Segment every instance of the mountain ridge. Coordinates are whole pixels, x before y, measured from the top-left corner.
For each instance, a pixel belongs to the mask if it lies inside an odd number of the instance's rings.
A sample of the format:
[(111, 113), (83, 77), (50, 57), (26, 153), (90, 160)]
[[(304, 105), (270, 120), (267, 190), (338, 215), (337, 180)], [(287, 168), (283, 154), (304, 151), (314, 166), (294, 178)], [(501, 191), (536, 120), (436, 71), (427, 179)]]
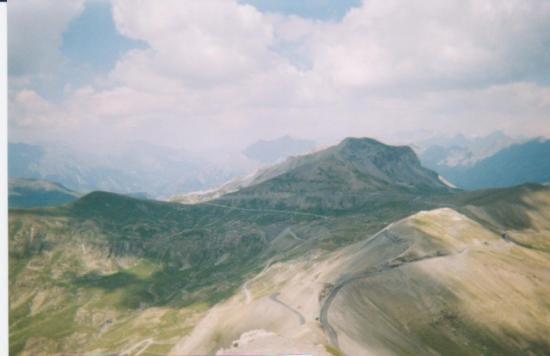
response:
[(81, 195), (74, 191), (67, 188), (61, 184), (44, 180), (34, 179), (20, 179), (10, 179), (8, 183), (8, 204), (10, 208), (36, 208), (62, 205), (77, 200)]
[[(504, 295), (513, 294), (515, 303), (523, 308), (536, 308), (538, 315), (544, 315), (545, 306), (531, 297), (523, 298), (510, 287), (507, 269), (512, 268), (531, 292), (545, 291), (546, 272), (538, 266), (547, 261), (549, 221), (550, 187), (534, 185), (478, 192), (465, 192), (447, 188), (432, 171), (422, 168), (409, 147), (388, 147), (375, 140), (353, 139), (315, 154), (291, 159), (291, 164), (274, 170), (272, 178), (209, 202), (192, 205), (140, 199), (97, 190), (61, 207), (34, 209), (9, 209), (10, 319), (10, 352), (16, 354), (86, 352), (201, 354), (267, 352), (310, 350), (313, 355), (360, 354), (375, 343), (382, 350), (394, 350), (393, 339), (420, 352), (447, 347), (467, 348), (460, 338), (453, 338), (453, 326), (445, 316), (463, 323), (458, 335), (472, 336), (493, 314), (458, 310), (458, 306), (480, 298), (499, 308)], [(546, 344), (538, 339), (545, 320), (527, 313), (523, 321), (532, 337), (514, 327), (511, 339), (501, 338), (500, 332), (486, 331), (483, 340), (475, 341), (469, 350), (503, 350), (498, 341), (518, 352), (525, 351), (521, 342), (537, 343), (535, 350), (545, 350)], [(367, 306), (356, 309), (358, 295), (379, 298), (380, 304), (398, 311), (396, 304), (407, 299), (414, 314), (391, 314), (390, 322)], [(485, 272), (471, 284), (471, 270), (455, 281), (451, 272), (455, 257), (461, 264), (472, 259)], [(390, 265), (393, 269), (336, 289), (346, 277)], [(427, 334), (428, 342), (406, 328), (386, 328), (411, 316), (416, 329)], [(407, 275), (413, 281), (416, 298), (401, 294)], [(488, 281), (493, 272), (503, 281), (494, 291)], [(430, 292), (436, 289), (453, 297), (441, 302)], [(337, 344), (322, 325), (326, 321), (337, 332)], [(355, 329), (368, 336), (368, 345), (354, 338)], [(436, 308), (416, 308), (414, 303), (424, 300)], [(381, 320), (380, 330), (368, 327), (371, 319)], [(330, 295), (332, 300), (323, 318), (320, 311)], [(364, 288), (364, 283), (377, 283), (380, 288)], [(432, 275), (416, 268), (431, 266)], [(524, 264), (517, 262), (527, 255), (533, 258)], [(340, 320), (353, 320), (353, 330)], [(433, 319), (446, 321), (442, 324), (424, 323)], [(473, 298), (455, 291), (472, 291)], [(384, 293), (384, 280), (393, 293)], [(508, 327), (506, 319), (494, 327)], [(472, 315), (484, 315), (479, 324)], [(492, 266), (483, 267), (485, 255)], [(439, 339), (446, 340), (443, 346), (433, 343)], [(446, 268), (437, 276), (438, 265)]]
[[(543, 138), (537, 138), (524, 142), (511, 144), (495, 152), (494, 154), (468, 165), (449, 165), (437, 159), (424, 157), (423, 163), (443, 176), (453, 184), (468, 190), (495, 188), (510, 186), (526, 183), (541, 183), (550, 182), (550, 160), (546, 157), (550, 156), (550, 140)], [(435, 152), (438, 149), (434, 147)]]
[(452, 190), (438, 178), (436, 173), (422, 167), (419, 160), (413, 150), (406, 146), (389, 146), (368, 138), (347, 138), (337, 145), (318, 152), (289, 159), (281, 165), (275, 167), (281, 170), (268, 179), (218, 198), (220, 202), (250, 205), (261, 204), (298, 209), (341, 210), (360, 208), (371, 202), (376, 195), (382, 194), (393, 195), (397, 202), (415, 194), (432, 193), (446, 194)]

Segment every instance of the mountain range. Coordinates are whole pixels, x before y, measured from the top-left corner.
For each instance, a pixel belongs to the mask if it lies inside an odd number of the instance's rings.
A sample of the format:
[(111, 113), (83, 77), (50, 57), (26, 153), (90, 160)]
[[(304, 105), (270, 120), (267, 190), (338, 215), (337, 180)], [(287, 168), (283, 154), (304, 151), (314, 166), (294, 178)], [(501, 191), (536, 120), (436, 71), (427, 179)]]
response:
[(540, 138), (518, 143), (511, 144), (484, 158), (467, 163), (453, 164), (453, 157), (456, 147), (444, 148), (440, 146), (433, 146), (424, 151), (421, 157), (423, 165), (436, 171), (442, 176), (456, 186), (469, 190), (512, 186), (525, 183), (546, 183), (550, 181), (550, 140)]
[(435, 172), (423, 167), (411, 147), (389, 146), (368, 138), (349, 138), (335, 146), (310, 154), (295, 157), (260, 171), (241, 184), (192, 204), (146, 200), (105, 192), (93, 192), (63, 206), (43, 209), (10, 209), (9, 222), (10, 353), (27, 353), (208, 354), (306, 353), (315, 355), (414, 354), (501, 354), (549, 354), (550, 276), (548, 272), (550, 245), (550, 187), (532, 184), (508, 188), (467, 192), (447, 186)]
[(103, 148), (94, 153), (86, 153), (67, 146), (55, 145), (32, 145), (21, 143), (10, 143), (8, 149), (9, 161), (8, 174), (11, 179), (21, 178), (46, 180), (59, 183), (70, 189), (85, 193), (97, 190), (109, 191), (124, 194), (143, 194), (156, 198), (215, 187), (234, 177), (241, 175), (255, 165), (245, 162), (240, 162), (233, 157), (232, 165), (223, 166), (205, 158), (175, 149), (153, 145), (143, 142), (134, 142), (117, 147)]
[(528, 140), (515, 138), (509, 136), (500, 131), (496, 131), (484, 136), (479, 136), (469, 137), (462, 134), (458, 134), (453, 136), (447, 136), (437, 135), (431, 138), (418, 141), (412, 144), (424, 164), (431, 167), (437, 165), (447, 167), (470, 166), (481, 160), (489, 157), (495, 154), (499, 151), (511, 145)]

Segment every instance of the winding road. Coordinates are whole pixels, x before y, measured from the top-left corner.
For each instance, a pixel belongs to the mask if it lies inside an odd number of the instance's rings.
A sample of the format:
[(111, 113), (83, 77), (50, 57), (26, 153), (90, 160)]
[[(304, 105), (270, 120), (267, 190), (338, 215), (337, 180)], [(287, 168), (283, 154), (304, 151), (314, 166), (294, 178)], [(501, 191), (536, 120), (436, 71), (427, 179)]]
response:
[[(338, 294), (345, 286), (358, 280), (366, 278), (414, 263), (435, 258), (447, 257), (454, 254), (439, 254), (437, 255), (430, 255), (418, 258), (399, 264), (393, 264), (389, 261), (382, 265), (374, 268), (370, 270), (361, 272), (357, 274), (349, 276), (342, 276), (341, 278), (333, 288), (325, 300), (321, 308), (320, 315), (320, 322), (323, 329), (328, 338), (331, 345), (339, 349), (338, 336), (335, 330), (330, 324), (328, 317), (328, 312), (331, 304)], [(460, 254), (468, 250), (467, 248), (463, 250), (455, 254)]]
[(289, 305), (277, 298), (281, 294), (278, 292), (271, 295), (270, 294), (270, 299), (286, 308), (296, 315), (298, 319), (300, 325), (302, 325), (305, 323), (305, 319), (303, 315), (300, 312)]
[(267, 209), (254, 209), (237, 207), (233, 206), (225, 205), (214, 203), (201, 203), (204, 205), (228, 209), (232, 209), (237, 210), (250, 212), (267, 213), (276, 213), (283, 214), (298, 215), (314, 217), (325, 219), (330, 218), (327, 216), (318, 214), (296, 211), (285, 210)]
[(273, 263), (274, 257), (271, 257), (267, 262), (262, 271), (251, 279), (247, 280), (243, 285), (243, 290), (245, 294), (245, 296), (246, 304), (250, 304), (252, 300), (252, 296), (250, 291), (248, 288), (248, 284), (253, 281), (260, 277), (261, 275), (267, 271), (267, 270), (271, 265)]

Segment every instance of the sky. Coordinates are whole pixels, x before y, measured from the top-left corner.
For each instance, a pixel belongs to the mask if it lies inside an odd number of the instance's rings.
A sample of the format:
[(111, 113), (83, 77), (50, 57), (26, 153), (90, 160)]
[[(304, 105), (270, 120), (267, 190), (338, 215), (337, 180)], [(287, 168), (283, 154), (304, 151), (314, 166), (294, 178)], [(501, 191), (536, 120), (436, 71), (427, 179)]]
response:
[(334, 142), (348, 136), (368, 136), (391, 142), (407, 142), (433, 135), (483, 135), (499, 130), (513, 136), (550, 136), (550, 2), (546, 0), (414, 0), (405, 2), (396, 0), (165, 0), (161, 2), (128, 0), (18, 0), (10, 3), (8, 16), (9, 104), (9, 140), (25, 142), (63, 142), (91, 150), (106, 149), (113, 143), (141, 141), (204, 152), (239, 150), (260, 139), (271, 139), (288, 134), (324, 142)]

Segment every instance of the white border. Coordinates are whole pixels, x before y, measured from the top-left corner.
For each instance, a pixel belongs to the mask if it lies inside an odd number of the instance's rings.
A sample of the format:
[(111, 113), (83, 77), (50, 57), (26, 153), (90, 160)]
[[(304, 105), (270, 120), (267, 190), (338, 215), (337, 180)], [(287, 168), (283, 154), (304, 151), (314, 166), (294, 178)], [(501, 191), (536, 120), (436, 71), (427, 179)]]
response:
[(0, 355), (9, 355), (9, 310), (8, 287), (8, 213), (7, 205), (8, 201), (7, 160), (7, 136), (8, 132), (7, 107), (7, 93), (8, 89), (7, 76), (7, 2), (0, 2), (0, 109), (0, 197), (0, 258)]

